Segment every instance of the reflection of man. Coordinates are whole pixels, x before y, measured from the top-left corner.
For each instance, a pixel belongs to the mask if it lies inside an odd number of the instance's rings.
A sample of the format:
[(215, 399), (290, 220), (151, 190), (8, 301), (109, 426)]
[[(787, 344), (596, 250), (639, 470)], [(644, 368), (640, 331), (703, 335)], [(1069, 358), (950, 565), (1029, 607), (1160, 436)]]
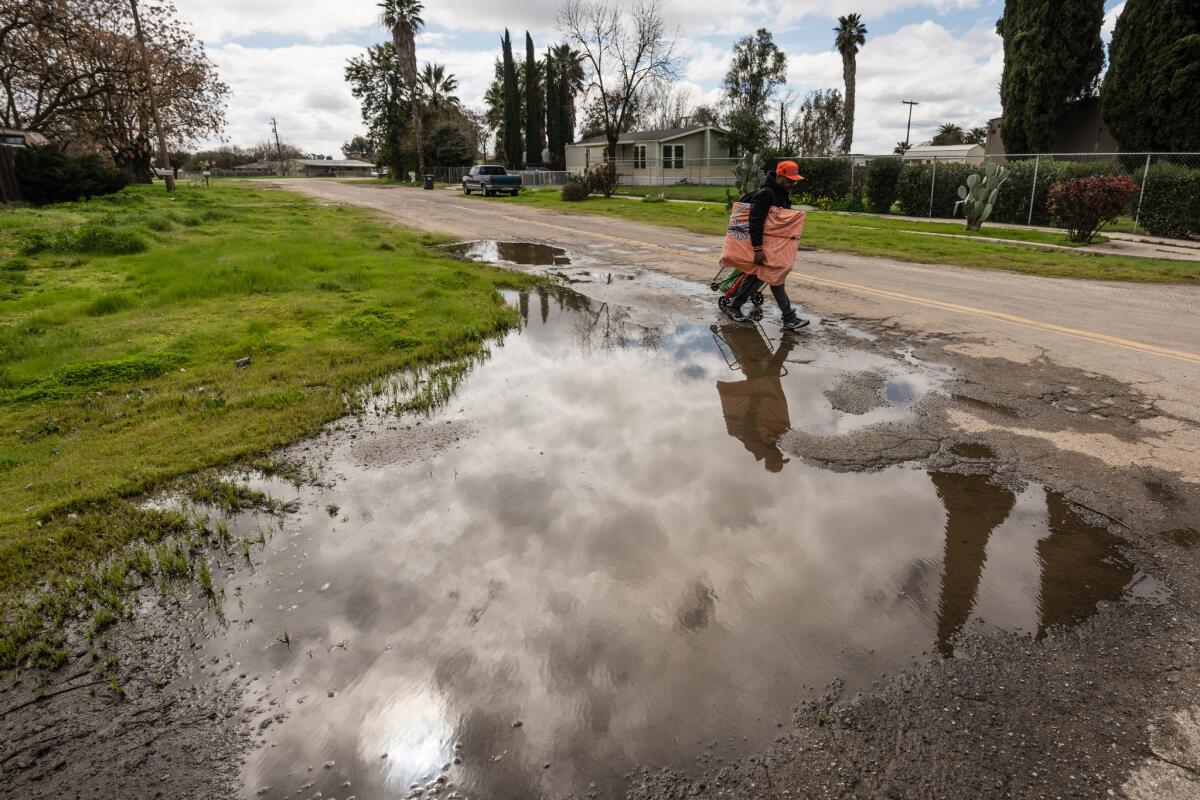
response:
[(717, 381), (717, 386), (728, 433), (739, 440), (771, 472), (782, 471), (785, 458), (775, 443), (790, 427), (787, 400), (780, 381), (785, 361), (796, 343), (785, 337), (774, 354), (757, 327), (730, 326), (722, 326), (720, 335), (732, 350), (734, 359), (745, 376), (745, 380), (734, 382)]
[(992, 532), (1006, 520), (1014, 507), (1016, 498), (1011, 491), (993, 482), (989, 476), (933, 472), (930, 476), (946, 511), (943, 571), (937, 611), (937, 634), (939, 651), (946, 656), (953, 656), (955, 637), (971, 616), (984, 569), (988, 542)]

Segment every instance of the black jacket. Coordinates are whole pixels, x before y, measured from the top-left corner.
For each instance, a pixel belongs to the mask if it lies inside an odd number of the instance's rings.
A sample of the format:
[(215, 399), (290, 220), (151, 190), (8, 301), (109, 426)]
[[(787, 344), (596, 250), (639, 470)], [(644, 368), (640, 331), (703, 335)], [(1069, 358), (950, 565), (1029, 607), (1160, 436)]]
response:
[(774, 174), (770, 174), (764, 180), (759, 189), (744, 196), (740, 201), (752, 203), (749, 215), (749, 231), (752, 246), (757, 250), (763, 246), (763, 229), (770, 208), (778, 206), (787, 209), (791, 209), (791, 202), (789, 192), (777, 184)]

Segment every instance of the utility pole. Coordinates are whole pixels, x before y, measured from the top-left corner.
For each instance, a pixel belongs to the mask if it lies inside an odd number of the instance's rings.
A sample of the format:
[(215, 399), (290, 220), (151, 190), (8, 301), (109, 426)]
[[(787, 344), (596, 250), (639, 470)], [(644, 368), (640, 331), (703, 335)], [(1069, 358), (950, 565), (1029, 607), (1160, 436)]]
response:
[(149, 104), (158, 140), (159, 158), (166, 172), (164, 178), (167, 191), (172, 193), (175, 188), (174, 175), (167, 148), (160, 116), (155, 98), (149, 61), (145, 45), (143, 32), (137, 6), (137, 0), (130, 0), (135, 27), (135, 32), (140, 52), (144, 73)]
[(911, 126), (911, 121), (913, 106), (918, 105), (917, 101), (905, 100), (901, 102), (909, 106), (908, 121), (906, 128), (906, 133), (905, 142), (906, 148), (909, 144), (909, 138)]
[(784, 146), (785, 118), (785, 105), (784, 101), (780, 101), (780, 115), (778, 143), (778, 148), (782, 153)]
[(279, 164), (279, 172), (280, 176), (284, 176), (283, 162), (280, 141), (278, 136), (276, 119), (272, 116), (271, 120), (271, 124), (277, 148), (277, 156)]

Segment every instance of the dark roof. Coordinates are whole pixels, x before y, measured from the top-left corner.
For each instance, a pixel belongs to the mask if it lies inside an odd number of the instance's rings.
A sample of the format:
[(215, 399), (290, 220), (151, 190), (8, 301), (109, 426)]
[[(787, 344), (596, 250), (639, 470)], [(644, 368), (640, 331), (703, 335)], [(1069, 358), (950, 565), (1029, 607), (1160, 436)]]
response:
[[(647, 141), (659, 141), (676, 137), (690, 133), (703, 130), (708, 127), (719, 130), (716, 126), (698, 125), (684, 127), (642, 131), (633, 131), (621, 134), (617, 144)], [(607, 143), (605, 135), (597, 135), (576, 143), (580, 145), (585, 145)]]

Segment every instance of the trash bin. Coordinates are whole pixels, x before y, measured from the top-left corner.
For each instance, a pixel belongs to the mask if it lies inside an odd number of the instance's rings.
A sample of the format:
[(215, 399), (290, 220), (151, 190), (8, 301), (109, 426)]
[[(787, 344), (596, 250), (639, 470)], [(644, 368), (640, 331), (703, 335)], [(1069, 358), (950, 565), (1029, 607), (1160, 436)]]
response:
[(423, 175), (423, 188), (426, 190), (430, 190), (434, 189), (434, 175)]

